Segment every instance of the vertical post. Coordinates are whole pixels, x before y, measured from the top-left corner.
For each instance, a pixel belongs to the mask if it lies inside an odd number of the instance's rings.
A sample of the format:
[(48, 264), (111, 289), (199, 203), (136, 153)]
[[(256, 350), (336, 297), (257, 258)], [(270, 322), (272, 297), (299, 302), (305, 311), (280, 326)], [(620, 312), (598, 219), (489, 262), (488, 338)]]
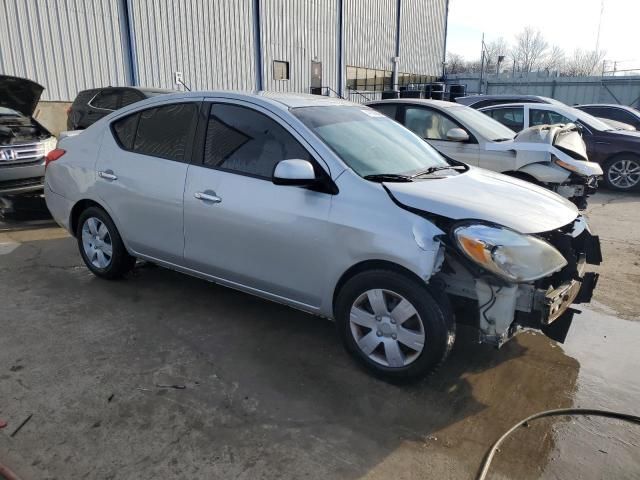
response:
[(445, 9), (445, 20), (444, 31), (443, 52), (442, 63), (443, 67), (442, 70), (443, 81), (447, 80), (446, 79), (446, 56), (447, 40), (448, 26), (449, 4), (449, 0), (446, 0)]
[(139, 83), (139, 78), (136, 48), (133, 12), (133, 8), (131, 0), (123, 0), (124, 15), (125, 21), (125, 31), (127, 54), (127, 58), (129, 66), (129, 80), (132, 86), (137, 86)]
[(392, 81), (392, 89), (398, 89), (398, 66), (400, 54), (401, 30), (401, 0), (397, 0), (396, 25), (396, 33), (395, 52), (395, 56), (393, 60)]
[(479, 85), (479, 93), (482, 94), (483, 73), (484, 67), (484, 31), (482, 35), (481, 48), (481, 64), (480, 68)]
[(261, 37), (260, 18), (260, 0), (253, 0), (254, 38), (254, 47), (256, 78), (256, 90), (263, 90), (263, 70), (262, 47)]
[(337, 0), (337, 14), (338, 18), (337, 27), (337, 57), (338, 85), (337, 83), (339, 97), (344, 98), (344, 89), (346, 77), (344, 58), (344, 9), (343, 0)]

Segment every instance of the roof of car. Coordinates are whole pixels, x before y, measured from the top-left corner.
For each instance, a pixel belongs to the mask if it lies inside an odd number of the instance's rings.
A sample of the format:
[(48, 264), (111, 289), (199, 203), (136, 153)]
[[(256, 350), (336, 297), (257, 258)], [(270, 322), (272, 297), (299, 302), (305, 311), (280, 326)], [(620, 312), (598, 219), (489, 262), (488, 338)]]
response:
[(618, 108), (630, 111), (637, 113), (637, 109), (634, 108), (626, 105), (614, 104), (582, 104), (578, 105), (575, 105), (575, 108), (586, 107), (605, 107)]
[[(216, 91), (197, 91), (185, 92), (183, 91), (172, 93), (162, 97), (163, 101), (170, 100), (174, 98), (179, 99), (194, 97), (218, 97), (241, 100), (250, 100), (262, 102), (284, 109), (303, 107), (320, 106), (363, 106), (360, 104), (334, 97), (316, 95), (299, 93), (273, 92), (265, 91), (240, 91), (218, 90)], [(142, 105), (140, 102), (135, 105)]]
[(452, 102), (440, 100), (427, 99), (409, 98), (401, 98), (399, 99), (393, 99), (377, 100), (371, 101), (366, 103), (366, 105), (373, 104), (396, 103), (412, 104), (425, 105), (430, 105), (435, 107), (444, 108), (461, 108), (466, 106)]
[(490, 101), (494, 100), (511, 99), (524, 102), (527, 100), (536, 100), (541, 103), (556, 104), (563, 104), (560, 101), (547, 97), (535, 95), (507, 94), (500, 94), (490, 95), (479, 94), (475, 95), (470, 95), (456, 98), (456, 102), (466, 105), (472, 105), (481, 101)]

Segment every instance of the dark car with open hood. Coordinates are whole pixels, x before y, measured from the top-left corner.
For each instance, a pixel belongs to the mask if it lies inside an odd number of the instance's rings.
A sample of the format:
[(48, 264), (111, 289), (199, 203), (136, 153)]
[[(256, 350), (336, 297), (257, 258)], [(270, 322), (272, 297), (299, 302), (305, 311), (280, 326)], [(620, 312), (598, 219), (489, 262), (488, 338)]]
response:
[[(15, 195), (36, 194), (41, 194), (43, 190), (43, 185), (46, 155), (56, 147), (57, 139), (42, 125), (32, 117), (44, 88), (32, 80), (10, 76), (0, 75), (0, 197), (10, 197)], [(10, 204), (6, 199), (2, 204)]]

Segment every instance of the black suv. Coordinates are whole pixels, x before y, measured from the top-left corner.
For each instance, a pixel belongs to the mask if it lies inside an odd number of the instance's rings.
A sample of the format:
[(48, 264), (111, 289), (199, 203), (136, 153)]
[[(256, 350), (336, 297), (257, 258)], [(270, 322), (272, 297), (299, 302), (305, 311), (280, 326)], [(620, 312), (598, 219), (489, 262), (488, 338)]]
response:
[(144, 99), (159, 95), (176, 92), (172, 90), (141, 87), (107, 87), (81, 91), (77, 96), (72, 105), (68, 110), (67, 127), (70, 130), (78, 130), (86, 128), (105, 116), (118, 109)]

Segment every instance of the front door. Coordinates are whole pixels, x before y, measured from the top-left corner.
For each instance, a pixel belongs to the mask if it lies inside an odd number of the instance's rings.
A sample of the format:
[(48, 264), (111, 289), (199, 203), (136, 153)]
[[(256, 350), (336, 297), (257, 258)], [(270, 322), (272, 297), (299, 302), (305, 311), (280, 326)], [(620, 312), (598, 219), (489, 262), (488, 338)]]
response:
[(465, 129), (461, 125), (439, 111), (429, 108), (418, 106), (409, 105), (404, 108), (403, 125), (424, 139), (437, 150), (444, 155), (455, 160), (471, 165), (477, 166), (479, 161), (479, 144), (472, 138), (468, 141), (463, 142), (447, 140), (447, 132), (453, 128), (460, 128)]
[(165, 105), (145, 110), (125, 117), (114, 122), (111, 130), (105, 134), (96, 166), (97, 174), (96, 186), (98, 194), (114, 219), (119, 230), (128, 247), (138, 253), (174, 263), (181, 263), (183, 258), (184, 239), (183, 232), (183, 199), (184, 185), (199, 103), (192, 102)]
[(185, 240), (185, 260), (189, 268), (211, 275), (232, 285), (236, 284), (278, 297), (289, 299), (314, 308), (320, 305), (326, 259), (332, 243), (327, 225), (332, 195), (299, 187), (274, 185), (271, 180), (273, 169), (278, 162), (285, 159), (305, 159), (316, 163), (306, 148), (281, 124), (266, 111), (231, 103), (214, 103), (210, 110), (201, 157), (189, 167), (184, 196)]

